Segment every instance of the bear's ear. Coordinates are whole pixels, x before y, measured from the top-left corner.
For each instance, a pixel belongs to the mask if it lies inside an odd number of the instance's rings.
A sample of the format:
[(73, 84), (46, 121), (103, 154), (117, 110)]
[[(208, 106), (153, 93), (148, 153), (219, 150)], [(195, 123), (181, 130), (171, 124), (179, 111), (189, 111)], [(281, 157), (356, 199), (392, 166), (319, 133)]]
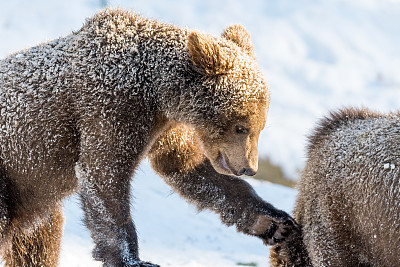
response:
[(204, 36), (198, 32), (194, 31), (189, 34), (187, 43), (191, 59), (194, 65), (200, 73), (207, 75), (215, 75), (227, 73), (231, 69), (233, 68), (233, 57), (228, 55), (227, 52), (222, 49), (218, 43), (210, 38)]
[(253, 46), (251, 42), (251, 38), (249, 33), (244, 27), (244, 26), (236, 24), (237, 25), (232, 25), (226, 28), (222, 34), (222, 37), (226, 39), (230, 40), (235, 43), (240, 47), (242, 48), (244, 52), (254, 59), (255, 59), (254, 47)]

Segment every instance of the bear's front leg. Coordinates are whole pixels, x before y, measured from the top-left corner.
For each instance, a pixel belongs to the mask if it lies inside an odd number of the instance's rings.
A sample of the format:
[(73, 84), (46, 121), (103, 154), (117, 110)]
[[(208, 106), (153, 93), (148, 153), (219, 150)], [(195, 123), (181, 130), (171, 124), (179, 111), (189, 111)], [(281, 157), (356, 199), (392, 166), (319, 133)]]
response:
[(108, 267), (130, 267), (135, 266), (152, 267), (159, 266), (146, 262), (140, 261), (138, 251), (138, 243), (135, 226), (132, 221), (130, 211), (130, 178), (138, 161), (138, 157), (130, 142), (133, 137), (122, 133), (111, 132), (106, 134), (105, 129), (101, 129), (101, 135), (98, 129), (91, 129), (81, 135), (81, 154), (75, 169), (79, 184), (81, 202), (84, 213), (85, 224), (89, 229), (95, 244), (93, 252), (93, 257)]
[(171, 187), (183, 197), (201, 209), (209, 209), (219, 214), (223, 223), (230, 225), (235, 225), (238, 230), (247, 234), (259, 237), (269, 246), (285, 239), (296, 225), (294, 221), (288, 214), (275, 208), (260, 198), (248, 183), (242, 179), (232, 176), (223, 175), (216, 172), (207, 158), (203, 155), (192, 130), (182, 125), (169, 130), (154, 144), (149, 156), (154, 170), (160, 174)]

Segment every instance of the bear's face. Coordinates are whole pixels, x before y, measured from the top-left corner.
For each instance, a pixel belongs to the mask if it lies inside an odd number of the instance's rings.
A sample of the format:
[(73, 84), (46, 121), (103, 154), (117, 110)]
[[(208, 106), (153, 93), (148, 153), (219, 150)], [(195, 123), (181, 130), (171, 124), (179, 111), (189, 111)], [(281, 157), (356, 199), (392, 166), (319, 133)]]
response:
[[(244, 175), (252, 176), (252, 175), (256, 174), (258, 167), (258, 141), (261, 130), (264, 128), (266, 119), (266, 106), (263, 111), (261, 107), (259, 115), (254, 115), (232, 121), (231, 121), (224, 127), (217, 129), (214, 127), (197, 128), (196, 131), (205, 154), (210, 161), (216, 171), (222, 174), (239, 176)], [(213, 132), (218, 134), (210, 134), (211, 130)]]
[[(235, 25), (226, 29), (220, 39), (204, 36), (195, 32), (190, 34), (188, 40), (189, 53), (194, 66), (202, 76), (202, 82), (195, 91), (200, 92), (198, 98), (207, 104), (196, 108), (201, 112), (194, 127), (205, 154), (217, 172), (228, 175), (254, 175), (258, 168), (258, 140), (260, 132), (264, 128), (269, 104), (269, 91), (264, 79), (256, 64), (254, 54), (247, 31), (243, 27)], [(208, 102), (207, 98), (213, 100)]]

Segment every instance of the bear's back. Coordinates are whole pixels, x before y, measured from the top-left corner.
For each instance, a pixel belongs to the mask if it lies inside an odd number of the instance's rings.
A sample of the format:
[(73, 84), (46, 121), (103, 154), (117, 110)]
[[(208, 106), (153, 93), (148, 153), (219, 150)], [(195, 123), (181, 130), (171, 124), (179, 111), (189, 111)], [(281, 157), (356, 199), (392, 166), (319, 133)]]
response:
[(319, 224), (313, 221), (317, 217), (328, 223), (323, 227), (333, 227), (336, 237), (324, 237), (327, 239), (339, 239), (362, 258), (373, 262), (379, 258), (381, 262), (377, 265), (385, 266), (400, 261), (400, 255), (398, 247), (400, 240), (400, 234), (396, 229), (400, 222), (400, 189), (400, 159), (398, 149), (400, 145), (400, 113), (383, 115), (364, 110), (347, 109), (340, 112), (331, 114), (330, 118), (325, 118), (310, 138), (309, 153), (309, 160), (299, 183), (299, 198), (295, 212), (305, 222), (299, 222), (306, 225)]

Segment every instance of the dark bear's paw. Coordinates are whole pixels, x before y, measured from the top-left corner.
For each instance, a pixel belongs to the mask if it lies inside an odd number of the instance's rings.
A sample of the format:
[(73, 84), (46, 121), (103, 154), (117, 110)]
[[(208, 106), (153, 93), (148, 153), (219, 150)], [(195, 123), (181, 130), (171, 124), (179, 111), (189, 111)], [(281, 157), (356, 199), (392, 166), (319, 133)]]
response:
[(279, 243), (283, 241), (298, 227), (296, 223), (293, 218), (286, 213), (282, 211), (277, 210), (273, 216), (269, 215), (259, 215), (255, 222), (250, 228), (250, 234), (260, 237), (266, 245), (273, 245)]
[(160, 265), (155, 264), (148, 262), (141, 261), (137, 261), (132, 264), (131, 264), (126, 267), (160, 267)]
[(139, 267), (160, 267), (160, 265), (154, 264), (149, 262), (139, 261), (133, 261), (135, 262), (123, 263), (105, 263), (104, 262), (103, 267)]

